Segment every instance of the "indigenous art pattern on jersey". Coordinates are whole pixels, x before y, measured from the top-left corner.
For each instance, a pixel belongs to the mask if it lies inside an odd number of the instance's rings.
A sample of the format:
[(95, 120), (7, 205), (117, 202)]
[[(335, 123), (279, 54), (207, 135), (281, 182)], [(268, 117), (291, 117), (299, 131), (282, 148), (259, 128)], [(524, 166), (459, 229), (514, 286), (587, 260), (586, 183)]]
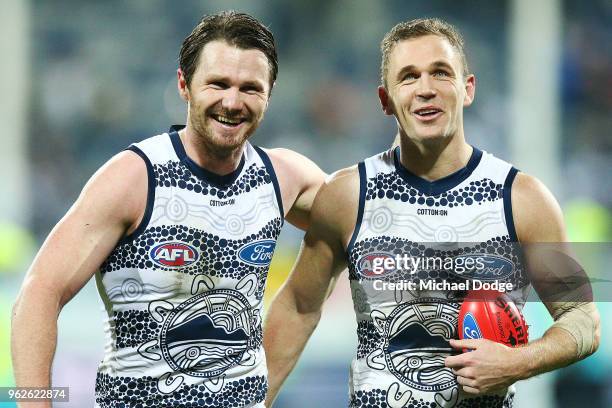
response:
[(105, 261), (96, 277), (105, 312), (107, 341), (104, 358), (99, 367), (96, 385), (96, 404), (100, 407), (156, 407), (160, 406), (203, 407), (262, 407), (267, 391), (267, 372), (262, 344), (262, 319), (263, 295), (269, 266), (283, 222), (283, 214), (278, 183), (271, 164), (265, 152), (247, 143), (238, 170), (226, 176), (218, 176), (201, 168), (187, 157), (177, 132), (173, 131), (140, 142), (128, 148), (145, 160), (148, 171), (148, 200), (143, 221), (134, 233), (121, 241)]
[[(510, 194), (516, 171), (511, 165), (475, 148), (467, 165), (456, 173), (435, 182), (428, 182), (411, 173), (401, 165), (398, 148), (371, 157), (359, 164), (360, 184), (360, 203), (355, 231), (348, 246), (349, 276), (357, 325), (358, 345), (351, 369), (349, 406), (357, 408), (446, 407), (512, 407), (514, 390), (496, 395), (474, 397), (463, 392), (451, 370), (445, 367), (444, 358), (455, 353), (448, 340), (457, 338), (457, 321), (460, 306), (466, 292), (459, 290), (429, 290), (419, 286), (420, 282), (460, 284), (476, 279), (483, 282), (505, 281), (513, 283), (515, 290), (508, 294), (522, 307), (529, 287), (521, 256), (514, 243), (517, 239), (512, 218)], [(413, 268), (399, 267), (396, 260), (398, 256), (426, 262), (440, 260), (436, 267), (417, 266)], [(415, 289), (401, 288), (381, 289), (381, 283), (413, 282)], [(481, 269), (461, 268), (467, 258), (480, 257)], [(442, 265), (443, 260), (452, 260), (450, 268)]]

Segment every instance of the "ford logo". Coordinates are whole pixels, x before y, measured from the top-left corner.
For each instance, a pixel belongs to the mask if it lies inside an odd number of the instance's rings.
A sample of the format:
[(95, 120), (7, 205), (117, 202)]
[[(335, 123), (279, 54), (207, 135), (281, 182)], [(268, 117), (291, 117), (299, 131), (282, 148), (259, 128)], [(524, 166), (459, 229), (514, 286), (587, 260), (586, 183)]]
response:
[(260, 240), (262, 241), (257, 241), (246, 244), (238, 250), (238, 256), (240, 260), (247, 264), (254, 266), (266, 266), (270, 264), (274, 251), (276, 243), (274, 240)]
[(486, 281), (497, 281), (502, 280), (511, 276), (515, 269), (514, 263), (506, 258), (497, 255), (481, 254), (464, 254), (454, 258), (455, 262), (455, 274), (459, 275), (465, 278), (471, 278)]
[(464, 315), (462, 333), (463, 339), (478, 339), (482, 338), (482, 334), (480, 329), (473, 315), (469, 312)]

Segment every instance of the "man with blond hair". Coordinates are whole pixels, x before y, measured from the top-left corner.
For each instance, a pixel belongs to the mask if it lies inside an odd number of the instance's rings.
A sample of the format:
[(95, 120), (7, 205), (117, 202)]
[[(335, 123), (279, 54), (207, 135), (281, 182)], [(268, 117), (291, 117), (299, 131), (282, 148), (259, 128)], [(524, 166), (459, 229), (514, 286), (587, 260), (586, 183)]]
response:
[[(503, 265), (479, 270), (479, 278), (492, 279), (503, 272), (505, 281), (517, 288), (507, 294), (522, 308), (532, 278), (513, 249), (513, 243), (565, 242), (567, 238), (558, 203), (542, 183), (492, 155), (466, 143), (462, 111), (474, 102), (476, 78), (469, 70), (461, 36), (453, 26), (438, 19), (419, 19), (398, 24), (382, 40), (381, 86), (377, 89), (384, 114), (395, 117), (398, 129), (399, 146), (369, 158), (359, 164), (336, 172), (321, 188), (312, 207), (311, 223), (295, 268), (271, 306), (265, 325), (264, 340), (268, 361), (270, 388), (268, 400), (271, 404), (319, 320), (323, 303), (340, 273), (347, 265), (357, 323), (358, 345), (349, 380), (350, 407), (511, 407), (515, 382), (574, 362), (596, 351), (599, 341), (599, 315), (590, 299), (577, 299), (572, 303), (543, 300), (556, 321), (542, 337), (518, 349), (484, 339), (458, 340), (457, 321), (465, 291), (418, 288), (419, 282), (462, 284), (470, 280), (459, 268), (402, 268), (394, 261), (407, 255), (416, 260), (435, 256), (456, 261), (476, 254), (490, 265)], [(385, 283), (414, 282), (413, 287), (385, 289)]]

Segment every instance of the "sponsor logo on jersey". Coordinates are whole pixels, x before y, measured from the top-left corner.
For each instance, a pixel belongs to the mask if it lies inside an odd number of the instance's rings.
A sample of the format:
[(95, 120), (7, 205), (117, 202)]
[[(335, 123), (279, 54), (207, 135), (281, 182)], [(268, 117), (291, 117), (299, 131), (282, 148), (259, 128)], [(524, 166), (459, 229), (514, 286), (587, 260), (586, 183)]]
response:
[(480, 329), (476, 321), (476, 320), (472, 314), (468, 312), (464, 316), (462, 327), (463, 333), (463, 339), (479, 339), (483, 337)]
[(417, 210), (417, 215), (428, 215), (443, 216), (447, 216), (448, 214), (448, 210), (444, 209), (438, 209), (424, 208), (420, 208), (418, 209)]
[(513, 262), (501, 256), (485, 254), (466, 254), (455, 257), (455, 265), (468, 265), (467, 260), (471, 259), (476, 261), (471, 263), (472, 266), (459, 273), (463, 278), (471, 278), (486, 281), (498, 281), (509, 277), (514, 272), (515, 266)]
[(235, 199), (230, 199), (225, 201), (215, 200), (210, 200), (210, 206), (216, 207), (221, 206), (231, 205), (235, 204)]
[(274, 251), (276, 243), (274, 240), (261, 240), (246, 244), (238, 250), (238, 256), (241, 261), (252, 266), (266, 266), (270, 264)]
[(158, 265), (173, 268), (188, 266), (198, 261), (199, 255), (198, 251), (190, 245), (180, 242), (164, 242), (153, 247), (150, 251), (150, 259)]
[(395, 258), (393, 254), (382, 252), (376, 252), (374, 253), (370, 253), (363, 256), (358, 260), (357, 265), (358, 272), (363, 276), (367, 278), (378, 277), (383, 276), (396, 271), (395, 262)]

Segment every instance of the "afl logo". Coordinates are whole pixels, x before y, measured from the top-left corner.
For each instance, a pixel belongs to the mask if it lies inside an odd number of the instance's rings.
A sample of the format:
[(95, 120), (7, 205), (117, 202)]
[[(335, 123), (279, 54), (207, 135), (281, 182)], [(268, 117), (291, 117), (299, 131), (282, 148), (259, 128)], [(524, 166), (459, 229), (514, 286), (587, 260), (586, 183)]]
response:
[(252, 266), (266, 266), (270, 264), (274, 251), (276, 243), (274, 240), (262, 240), (245, 244), (238, 251), (238, 256), (241, 261)]
[(396, 270), (395, 263), (395, 258), (392, 254), (381, 252), (377, 252), (375, 253), (370, 253), (363, 256), (358, 260), (357, 265), (358, 270), (361, 275), (366, 278), (374, 278), (390, 274)]
[(479, 339), (483, 337), (480, 329), (474, 317), (471, 313), (466, 313), (463, 319), (462, 330), (462, 334), (464, 339)]
[(179, 242), (164, 242), (153, 247), (150, 251), (150, 257), (154, 263), (158, 265), (173, 268), (181, 267), (190, 265), (196, 262), (199, 258), (199, 254), (195, 248), (187, 244)]

